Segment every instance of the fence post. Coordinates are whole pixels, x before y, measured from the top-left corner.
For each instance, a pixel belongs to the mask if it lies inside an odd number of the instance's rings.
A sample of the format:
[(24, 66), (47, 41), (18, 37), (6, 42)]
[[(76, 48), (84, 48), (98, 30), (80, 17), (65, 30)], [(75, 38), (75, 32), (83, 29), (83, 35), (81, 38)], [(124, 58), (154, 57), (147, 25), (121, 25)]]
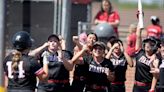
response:
[(0, 44), (0, 92), (4, 92), (4, 77), (3, 73), (4, 75), (3, 68), (3, 62), (5, 54), (5, 45), (4, 47), (5, 43), (4, 45), (5, 40), (4, 42), (4, 37), (5, 35), (4, 34), (5, 30), (4, 32), (5, 22), (5, 1), (7, 0), (0, 0), (0, 41), (1, 39)]

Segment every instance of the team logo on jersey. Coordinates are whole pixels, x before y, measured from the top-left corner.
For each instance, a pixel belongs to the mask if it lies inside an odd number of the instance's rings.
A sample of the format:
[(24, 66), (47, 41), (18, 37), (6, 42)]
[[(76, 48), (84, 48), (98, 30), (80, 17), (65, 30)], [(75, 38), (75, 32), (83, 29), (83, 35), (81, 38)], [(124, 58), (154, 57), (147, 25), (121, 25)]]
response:
[(105, 72), (109, 71), (109, 69), (105, 67), (97, 66), (90, 64), (89, 67), (89, 71), (99, 73), (107, 73)]
[(151, 62), (151, 61), (144, 56), (141, 56), (138, 61), (148, 66), (150, 66)]
[(123, 59), (120, 60), (116, 59), (110, 59), (113, 65), (116, 66), (120, 65), (121, 66), (125, 66), (125, 60)]

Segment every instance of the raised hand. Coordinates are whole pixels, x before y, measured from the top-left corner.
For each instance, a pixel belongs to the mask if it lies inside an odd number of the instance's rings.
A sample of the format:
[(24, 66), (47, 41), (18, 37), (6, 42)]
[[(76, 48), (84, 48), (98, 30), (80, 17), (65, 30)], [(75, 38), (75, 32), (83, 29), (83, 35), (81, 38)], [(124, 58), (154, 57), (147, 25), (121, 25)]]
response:
[(79, 37), (78, 36), (74, 36), (72, 37), (73, 41), (73, 42), (78, 43), (79, 41)]
[(114, 43), (114, 45), (110, 48), (113, 50), (120, 45), (118, 43)]
[(124, 52), (124, 48), (122, 43), (120, 42), (118, 42), (120, 46), (121, 52)]

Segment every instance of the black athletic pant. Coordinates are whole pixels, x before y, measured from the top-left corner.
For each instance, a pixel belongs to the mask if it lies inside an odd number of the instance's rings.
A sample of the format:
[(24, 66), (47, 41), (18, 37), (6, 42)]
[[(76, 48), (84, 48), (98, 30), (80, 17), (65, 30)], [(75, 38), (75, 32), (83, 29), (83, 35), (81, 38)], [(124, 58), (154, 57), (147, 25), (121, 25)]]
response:
[(72, 92), (83, 92), (86, 82), (84, 81), (77, 80), (73, 80), (71, 87)]
[(125, 92), (125, 85), (123, 84), (111, 84), (111, 92)]
[(71, 92), (70, 89), (70, 85), (69, 84), (65, 84), (61, 85), (62, 84), (58, 85), (60, 84), (50, 84), (42, 86), (40, 84), (38, 87), (37, 92)]
[(134, 84), (133, 91), (134, 92), (148, 92), (150, 88), (150, 86), (138, 86)]

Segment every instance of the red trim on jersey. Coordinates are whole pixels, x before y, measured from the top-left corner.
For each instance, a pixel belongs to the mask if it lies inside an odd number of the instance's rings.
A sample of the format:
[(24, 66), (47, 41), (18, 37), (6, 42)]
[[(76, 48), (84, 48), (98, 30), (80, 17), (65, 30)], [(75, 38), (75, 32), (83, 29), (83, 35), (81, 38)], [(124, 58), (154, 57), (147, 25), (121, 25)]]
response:
[(39, 75), (44, 73), (44, 72), (43, 68), (40, 68), (39, 70), (34, 73), (37, 75)]
[(111, 82), (111, 84), (116, 85), (121, 85), (125, 83), (123, 82)]
[(133, 83), (138, 86), (150, 86), (151, 84), (152, 83), (147, 83), (136, 81)]

